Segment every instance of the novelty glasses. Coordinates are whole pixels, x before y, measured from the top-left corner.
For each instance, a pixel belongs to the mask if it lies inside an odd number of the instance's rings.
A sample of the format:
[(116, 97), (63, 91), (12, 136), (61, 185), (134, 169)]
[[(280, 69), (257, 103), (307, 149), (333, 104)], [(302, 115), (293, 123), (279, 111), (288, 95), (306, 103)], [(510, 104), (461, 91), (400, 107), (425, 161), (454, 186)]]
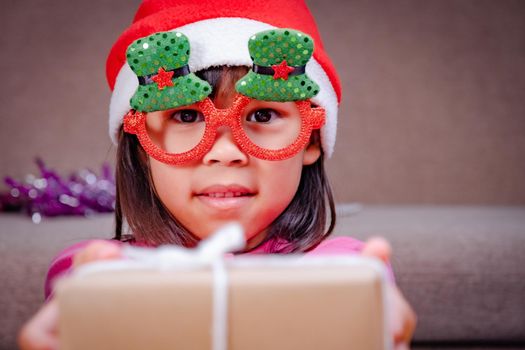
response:
[(191, 105), (168, 110), (146, 113), (132, 110), (124, 117), (124, 131), (136, 135), (144, 150), (154, 159), (170, 165), (181, 165), (202, 158), (212, 147), (218, 135), (218, 128), (222, 126), (230, 127), (233, 138), (242, 151), (252, 156), (265, 160), (282, 160), (292, 157), (308, 144), (312, 130), (320, 129), (325, 123), (325, 109), (318, 107), (312, 107), (311, 102), (306, 100), (285, 103), (256, 100), (241, 94), (237, 93), (231, 107), (226, 109), (217, 109), (211, 99), (207, 98)]

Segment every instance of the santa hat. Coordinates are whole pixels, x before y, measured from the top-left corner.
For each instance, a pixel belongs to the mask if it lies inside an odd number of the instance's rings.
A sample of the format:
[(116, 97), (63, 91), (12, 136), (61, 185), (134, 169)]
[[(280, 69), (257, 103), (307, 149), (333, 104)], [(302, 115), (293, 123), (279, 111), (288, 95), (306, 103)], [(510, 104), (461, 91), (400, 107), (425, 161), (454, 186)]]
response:
[(336, 136), (338, 106), (341, 98), (341, 87), (336, 71), (325, 51), (314, 20), (303, 0), (266, 0), (262, 1), (228, 0), (203, 1), (195, 0), (145, 0), (140, 6), (130, 27), (125, 30), (113, 46), (107, 59), (106, 72), (109, 85), (112, 90), (110, 106), (109, 130), (111, 138), (115, 143), (118, 130), (127, 112), (131, 109), (130, 100), (139, 86), (138, 79), (126, 60), (126, 50), (133, 41), (157, 32), (175, 30), (188, 36), (192, 53), (188, 63), (192, 73), (214, 66), (252, 66), (248, 45), (249, 38), (256, 33), (273, 28), (294, 28), (309, 35), (314, 39), (315, 47), (313, 56), (306, 65), (306, 74), (320, 86), (319, 93), (310, 100), (326, 110), (326, 124), (321, 130), (322, 147), (327, 157), (332, 154)]

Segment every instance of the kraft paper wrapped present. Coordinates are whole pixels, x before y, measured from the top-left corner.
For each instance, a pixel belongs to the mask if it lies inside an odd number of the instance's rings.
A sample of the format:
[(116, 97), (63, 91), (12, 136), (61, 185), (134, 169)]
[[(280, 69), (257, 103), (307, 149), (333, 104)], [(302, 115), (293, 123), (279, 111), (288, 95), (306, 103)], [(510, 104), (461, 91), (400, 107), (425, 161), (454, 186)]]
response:
[(148, 349), (244, 350), (291, 349), (345, 349), (374, 350), (389, 349), (391, 345), (387, 334), (385, 288), (386, 272), (382, 264), (372, 259), (344, 256), (311, 257), (298, 255), (239, 256), (224, 259), (224, 252), (237, 250), (242, 244), (242, 232), (237, 226), (230, 226), (202, 243), (197, 249), (190, 250), (177, 247), (168, 247), (156, 249), (131, 248), (125, 253), (129, 260), (94, 263), (83, 267), (57, 284), (56, 291), (60, 311), (59, 330), (61, 350)]

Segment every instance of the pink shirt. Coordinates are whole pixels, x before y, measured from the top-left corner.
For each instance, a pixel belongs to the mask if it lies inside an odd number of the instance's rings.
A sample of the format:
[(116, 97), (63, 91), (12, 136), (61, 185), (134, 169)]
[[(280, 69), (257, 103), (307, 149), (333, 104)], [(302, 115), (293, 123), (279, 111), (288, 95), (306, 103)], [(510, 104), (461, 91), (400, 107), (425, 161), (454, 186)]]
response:
[[(72, 260), (75, 254), (82, 250), (85, 246), (94, 240), (89, 240), (80, 242), (72, 246), (67, 248), (54, 258), (50, 266), (45, 283), (45, 298), (48, 299), (52, 293), (52, 287), (55, 280), (59, 277), (67, 273), (71, 270)], [(364, 246), (363, 242), (353, 238), (345, 236), (341, 236), (324, 240), (314, 249), (304, 254), (311, 256), (322, 255), (356, 254), (360, 253)], [(273, 241), (268, 241), (246, 254), (267, 254), (272, 253), (271, 248)], [(390, 282), (394, 283), (394, 276), (390, 264), (388, 264), (388, 275)], [(122, 244), (121, 242), (113, 241), (117, 244)]]

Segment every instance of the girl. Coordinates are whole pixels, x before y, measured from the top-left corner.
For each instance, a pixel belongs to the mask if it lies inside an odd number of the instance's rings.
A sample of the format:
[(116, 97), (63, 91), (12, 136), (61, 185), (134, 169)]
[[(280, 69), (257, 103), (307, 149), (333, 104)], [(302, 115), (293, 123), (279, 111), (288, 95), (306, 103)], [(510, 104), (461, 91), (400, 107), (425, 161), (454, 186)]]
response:
[[(377, 257), (389, 264), (390, 246), (380, 238), (364, 244), (348, 237), (327, 239), (335, 224), (334, 204), (323, 166), (324, 158), (330, 156), (333, 148), (340, 88), (336, 72), (324, 50), (313, 19), (302, 1), (268, 1), (262, 2), (230, 1), (198, 2), (186, 0), (145, 0), (140, 7), (131, 26), (118, 38), (107, 60), (108, 81), (113, 91), (110, 109), (110, 136), (118, 143), (117, 160), (116, 243), (107, 241), (83, 242), (65, 250), (52, 262), (46, 283), (46, 304), (20, 332), (20, 344), (23, 349), (58, 348), (56, 328), (58, 311), (52, 295), (53, 280), (77, 266), (93, 260), (119, 258), (122, 243), (149, 246), (171, 243), (191, 247), (227, 222), (238, 221), (245, 229), (247, 248), (238, 254), (290, 253), (297, 252), (312, 254), (360, 253)], [(387, 287), (392, 296), (392, 332), (397, 348), (407, 348), (415, 326), (415, 315), (393, 282)]]

